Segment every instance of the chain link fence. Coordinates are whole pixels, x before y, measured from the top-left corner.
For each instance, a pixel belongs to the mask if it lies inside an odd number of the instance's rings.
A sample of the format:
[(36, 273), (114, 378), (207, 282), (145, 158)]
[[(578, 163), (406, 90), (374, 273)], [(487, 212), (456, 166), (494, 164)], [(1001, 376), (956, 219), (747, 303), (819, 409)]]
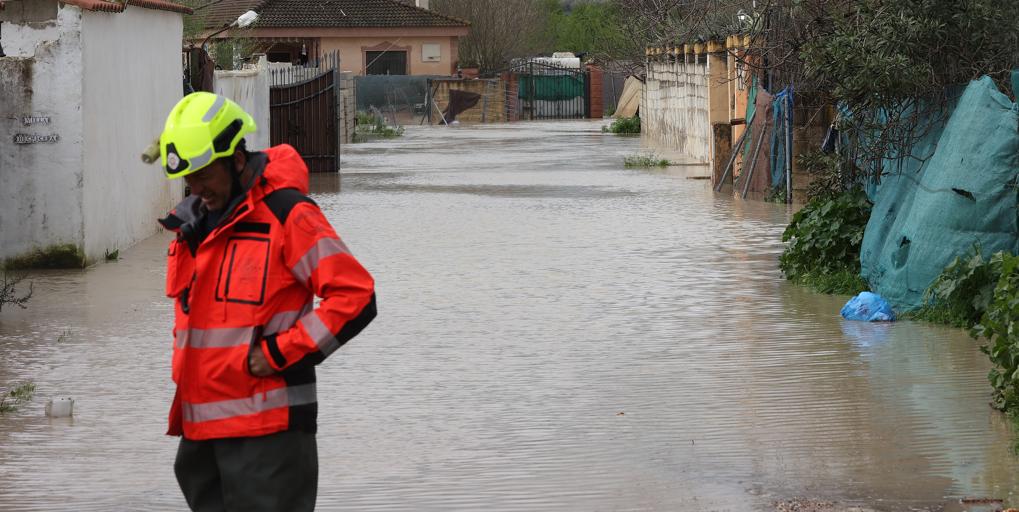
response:
[(356, 104), (358, 112), (377, 111), (383, 115), (390, 125), (402, 125), (418, 123), (427, 113), (428, 82), (437, 76), (377, 75), (355, 76)]

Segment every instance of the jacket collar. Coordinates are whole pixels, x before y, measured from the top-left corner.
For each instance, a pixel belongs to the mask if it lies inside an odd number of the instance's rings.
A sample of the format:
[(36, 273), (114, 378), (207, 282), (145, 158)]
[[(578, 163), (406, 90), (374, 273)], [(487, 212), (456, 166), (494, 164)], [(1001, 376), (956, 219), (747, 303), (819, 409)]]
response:
[(264, 172), (269, 161), (267, 156), (264, 152), (252, 153), (248, 162), (248, 166), (253, 172), (250, 182), (244, 185), (242, 193), (237, 196), (227, 205), (219, 222), (203, 240), (198, 240), (198, 227), (204, 220), (208, 212), (202, 205), (199, 197), (190, 194), (174, 208), (167, 217), (157, 221), (166, 229), (177, 232), (188, 244), (193, 255), (197, 250), (198, 246), (213, 238), (219, 233), (235, 223), (254, 208), (254, 202), (261, 199), (265, 194), (262, 189), (265, 183)]

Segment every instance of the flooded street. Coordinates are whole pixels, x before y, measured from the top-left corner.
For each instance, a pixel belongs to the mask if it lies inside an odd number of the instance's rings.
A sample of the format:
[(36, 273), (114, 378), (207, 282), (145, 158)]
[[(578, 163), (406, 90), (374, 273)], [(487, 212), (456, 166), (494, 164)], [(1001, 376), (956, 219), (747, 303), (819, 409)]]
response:
[[(623, 169), (623, 157), (639, 151), (640, 139), (602, 135), (599, 121), (452, 128), (410, 127), (401, 139), (349, 146), (344, 157), (343, 191), (318, 176), (314, 197), (354, 253), (377, 279), (379, 315), (373, 324), (319, 368), (320, 510), (416, 510), (725, 511), (772, 510), (775, 501), (804, 496), (892, 511), (938, 509), (963, 497), (994, 497), (1019, 505), (1019, 460), (1008, 450), (1013, 438), (1004, 419), (989, 408), (988, 361), (964, 331), (910, 322), (882, 325), (844, 322), (837, 315), (846, 298), (818, 295), (786, 283), (777, 269), (781, 233), (791, 215), (784, 205), (736, 201), (713, 193), (698, 168)], [(82, 271), (36, 272), (28, 310), (4, 309), (0, 316), (0, 385), (32, 380), (38, 385), (34, 402), (0, 418), (0, 510), (185, 510), (172, 470), (177, 440), (163, 435), (173, 390), (170, 378), (171, 304), (163, 295), (165, 233), (120, 254), (123, 259)], [(44, 402), (57, 395), (76, 399), (74, 419), (47, 419)]]

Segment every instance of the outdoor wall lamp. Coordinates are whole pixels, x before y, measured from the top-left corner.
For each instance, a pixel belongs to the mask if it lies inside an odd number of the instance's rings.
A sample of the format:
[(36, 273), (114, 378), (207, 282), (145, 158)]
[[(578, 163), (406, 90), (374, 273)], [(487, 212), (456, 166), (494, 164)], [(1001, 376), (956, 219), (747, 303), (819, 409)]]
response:
[(209, 39), (231, 28), (246, 28), (250, 26), (258, 20), (259, 16), (257, 12), (250, 10), (241, 15), (233, 22), (225, 25), (220, 29), (206, 37), (200, 46), (204, 48)]

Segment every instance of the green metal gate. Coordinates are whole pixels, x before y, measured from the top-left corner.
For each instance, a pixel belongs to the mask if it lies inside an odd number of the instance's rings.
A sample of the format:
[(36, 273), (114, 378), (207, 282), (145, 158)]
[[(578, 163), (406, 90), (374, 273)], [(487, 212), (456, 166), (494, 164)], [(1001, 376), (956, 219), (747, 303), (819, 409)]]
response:
[(513, 67), (508, 70), (518, 90), (516, 95), (518, 99), (518, 114), (521, 119), (572, 119), (589, 117), (590, 109), (590, 74), (582, 69), (560, 67), (544, 63), (531, 61)]

